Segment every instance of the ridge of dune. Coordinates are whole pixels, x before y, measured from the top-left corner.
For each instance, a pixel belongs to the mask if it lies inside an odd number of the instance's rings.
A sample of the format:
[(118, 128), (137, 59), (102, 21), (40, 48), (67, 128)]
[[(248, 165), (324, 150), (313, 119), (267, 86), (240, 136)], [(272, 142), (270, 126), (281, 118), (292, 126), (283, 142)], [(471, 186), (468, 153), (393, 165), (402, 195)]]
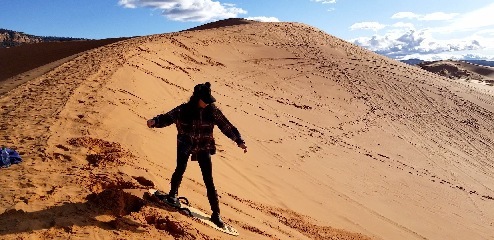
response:
[(61, 64), (70, 60), (85, 51), (123, 40), (128, 38), (109, 38), (111, 39), (93, 40), (83, 40), (85, 41), (76, 40), (65, 42), (44, 42), (27, 44), (10, 48), (0, 48), (0, 59), (6, 59), (0, 62), (0, 69), (3, 69), (0, 73), (0, 95), (1, 95), (19, 86), (50, 71)]
[[(195, 84), (210, 81), (220, 108), (245, 137), (249, 150), (245, 155), (229, 140), (216, 130), (218, 153), (213, 156), (214, 176), (220, 198), (223, 218), (239, 230), (242, 239), (489, 239), (494, 223), (494, 197), (492, 153), (494, 149), (494, 130), (488, 126), (494, 119), (493, 94), (375, 54), (309, 26), (297, 23), (256, 23), (141, 37), (115, 43), (87, 52), (2, 96), (2, 124), (0, 131), (6, 144), (19, 150), (25, 159), (23, 163), (3, 170), (0, 235), (7, 239), (25, 238), (156, 239), (223, 239), (227, 236), (178, 213), (160, 208), (141, 195), (150, 187), (166, 189), (175, 165), (175, 128), (147, 129), (144, 121), (187, 100)], [(208, 212), (209, 208), (199, 168), (194, 162), (190, 162), (180, 190), (198, 208)]]
[(185, 30), (181, 31), (189, 31), (204, 30), (218, 28), (232, 26), (246, 24), (248, 24), (256, 22), (256, 21), (244, 19), (242, 18), (227, 18), (229, 19), (225, 19), (212, 22), (208, 23), (192, 28)]
[(6, 61), (0, 61), (0, 67), (2, 70), (0, 73), (0, 82), (27, 71), (73, 55), (88, 50), (127, 39), (128, 38), (110, 38), (110, 39), (77, 41), (57, 42), (44, 42), (28, 44), (10, 48), (0, 48), (0, 59), (9, 59)]

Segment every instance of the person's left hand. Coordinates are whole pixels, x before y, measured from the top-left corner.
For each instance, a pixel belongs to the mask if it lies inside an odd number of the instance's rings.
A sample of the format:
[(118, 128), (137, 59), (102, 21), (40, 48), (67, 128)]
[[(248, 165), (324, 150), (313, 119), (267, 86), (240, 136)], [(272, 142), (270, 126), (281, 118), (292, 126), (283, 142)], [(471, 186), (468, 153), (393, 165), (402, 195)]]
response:
[(239, 144), (238, 147), (242, 148), (244, 151), (244, 153), (247, 153), (247, 146), (244, 144)]
[(155, 125), (155, 120), (153, 119), (151, 119), (147, 121), (147, 124), (148, 128), (153, 128)]

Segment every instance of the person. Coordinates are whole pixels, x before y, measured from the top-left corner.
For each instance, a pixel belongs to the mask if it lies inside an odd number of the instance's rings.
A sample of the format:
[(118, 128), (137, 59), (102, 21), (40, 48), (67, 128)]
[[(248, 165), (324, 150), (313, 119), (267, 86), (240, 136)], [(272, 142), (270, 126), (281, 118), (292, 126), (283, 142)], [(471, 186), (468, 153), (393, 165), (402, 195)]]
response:
[(163, 128), (175, 123), (177, 130), (177, 164), (170, 183), (171, 187), (168, 195), (166, 199), (170, 204), (178, 204), (177, 200), (178, 190), (190, 156), (192, 161), (198, 161), (207, 191), (207, 196), (212, 210), (211, 221), (215, 223), (218, 227), (223, 228), (225, 223), (221, 220), (218, 196), (213, 180), (211, 155), (214, 155), (216, 151), (215, 142), (213, 135), (214, 124), (229, 138), (235, 142), (246, 154), (247, 150), (245, 143), (236, 127), (231, 124), (218, 107), (214, 105), (215, 99), (211, 93), (211, 84), (207, 81), (206, 83), (195, 85), (193, 93), (188, 102), (180, 105), (168, 112), (157, 116), (147, 121), (148, 128)]

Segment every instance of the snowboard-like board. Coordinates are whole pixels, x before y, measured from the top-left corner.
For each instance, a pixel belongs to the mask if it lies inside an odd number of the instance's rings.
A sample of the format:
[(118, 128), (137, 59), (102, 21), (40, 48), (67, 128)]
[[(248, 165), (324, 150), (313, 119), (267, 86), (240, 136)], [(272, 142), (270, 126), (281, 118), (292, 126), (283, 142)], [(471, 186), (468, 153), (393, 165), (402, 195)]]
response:
[(217, 230), (233, 236), (238, 236), (239, 234), (237, 230), (231, 226), (225, 223), (225, 228), (220, 228), (215, 224), (211, 221), (210, 216), (200, 210), (190, 206), (187, 198), (183, 197), (179, 197), (179, 205), (173, 205), (168, 203), (164, 198), (167, 195), (162, 192), (155, 189), (149, 189), (149, 194), (158, 198), (161, 204), (174, 208), (190, 216), (199, 220), (205, 224)]

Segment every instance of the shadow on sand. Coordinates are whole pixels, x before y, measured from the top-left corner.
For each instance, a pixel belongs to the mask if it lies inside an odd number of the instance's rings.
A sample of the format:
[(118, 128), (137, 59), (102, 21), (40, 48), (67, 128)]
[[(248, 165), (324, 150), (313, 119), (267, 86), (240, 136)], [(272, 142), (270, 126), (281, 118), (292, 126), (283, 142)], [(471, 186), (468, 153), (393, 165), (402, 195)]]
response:
[[(120, 189), (106, 189), (100, 193), (87, 195), (86, 202), (78, 203), (65, 203), (59, 206), (53, 206), (43, 210), (32, 212), (25, 212), (22, 210), (9, 210), (0, 215), (0, 235), (15, 234), (23, 233), (52, 228), (59, 228), (64, 230), (70, 232), (73, 226), (94, 226), (108, 230), (123, 229), (135, 232), (143, 232), (137, 229), (141, 224), (121, 217), (138, 211), (145, 205), (146, 201), (134, 195), (124, 192)], [(97, 220), (97, 217), (102, 215), (112, 215), (116, 219), (106, 222)]]

